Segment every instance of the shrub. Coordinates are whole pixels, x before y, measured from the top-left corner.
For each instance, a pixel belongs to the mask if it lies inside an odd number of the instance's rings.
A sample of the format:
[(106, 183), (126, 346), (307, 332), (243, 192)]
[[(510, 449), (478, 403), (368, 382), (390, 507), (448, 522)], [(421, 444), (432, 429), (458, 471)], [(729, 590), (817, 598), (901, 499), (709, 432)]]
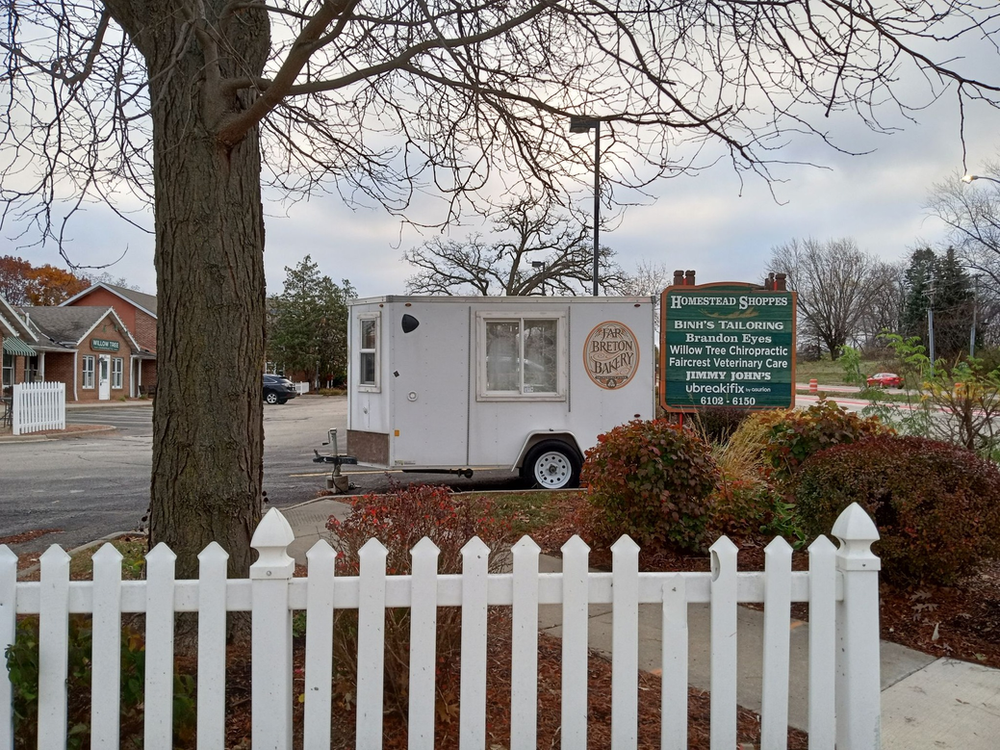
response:
[(707, 445), (692, 433), (679, 429), (665, 420), (641, 421), (637, 420), (617, 427), (599, 437), (597, 445), (587, 451), (580, 479), (589, 487), (588, 501), (597, 509), (595, 534), (602, 539), (610, 539), (626, 533), (642, 546), (672, 545), (682, 549), (700, 549), (707, 519), (707, 497), (716, 485), (718, 470)]
[(874, 417), (863, 418), (843, 409), (835, 402), (822, 399), (818, 403), (805, 410), (786, 411), (780, 420), (771, 425), (764, 438), (764, 458), (771, 468), (773, 477), (779, 481), (788, 480), (809, 456), (835, 445), (855, 442), (863, 438), (892, 432)]
[[(371, 538), (376, 538), (387, 548), (386, 569), (389, 575), (409, 573), (411, 562), (410, 550), (426, 535), (439, 547), (438, 570), (440, 574), (459, 574), (462, 569), (461, 548), (475, 535), (491, 548), (490, 570), (497, 573), (509, 558), (509, 549), (502, 552), (497, 548), (507, 532), (507, 525), (495, 519), (488, 499), (453, 495), (446, 487), (422, 485), (394, 486), (388, 494), (354, 497), (349, 515), (343, 521), (331, 516), (326, 527), (336, 536), (334, 546), (338, 549), (337, 575), (357, 575), (360, 569), (359, 550)], [(385, 687), (388, 699), (404, 715), (407, 704), (410, 608), (387, 610), (385, 628)], [(346, 680), (348, 692), (353, 693), (357, 678), (357, 649), (358, 623), (356, 610), (338, 610), (335, 624), (335, 662), (338, 666), (338, 676)], [(443, 668), (457, 657), (461, 638), (460, 609), (455, 606), (438, 609), (437, 652), (439, 666)], [(446, 699), (439, 684), (439, 702)]]
[(724, 475), (732, 477), (754, 477), (768, 473), (769, 465), (765, 457), (768, 439), (772, 427), (786, 417), (788, 410), (768, 410), (753, 413), (743, 420), (725, 444), (719, 445), (716, 451), (716, 459)]
[(980, 561), (1000, 552), (1000, 469), (964, 448), (923, 438), (882, 435), (817, 453), (801, 466), (794, 484), (794, 494), (802, 523), (811, 537), (828, 532), (840, 512), (852, 502), (858, 502), (874, 519), (881, 537), (874, 550), (882, 557), (884, 574), (889, 580), (948, 584), (975, 570)]
[(786, 501), (783, 495), (760, 476), (747, 475), (736, 477), (727, 476), (724, 471), (720, 482), (709, 498), (708, 522), (706, 532), (710, 539), (724, 534), (734, 539), (751, 539), (762, 537), (782, 536), (796, 547), (801, 546), (805, 539), (805, 533), (801, 528), (793, 504)]
[[(14, 747), (26, 750), (37, 745), (39, 677), (39, 622), (36, 616), (19, 618), (16, 629), (15, 640), (5, 651), (6, 665), (13, 692), (12, 706), (14, 715)], [(68, 671), (67, 736), (66, 747), (72, 750), (89, 747), (91, 743), (91, 723), (92, 635), (89, 617), (74, 615), (69, 618), (68, 641)], [(128, 747), (129, 738), (142, 738), (144, 710), (145, 651), (142, 636), (125, 626), (122, 630), (120, 720), (123, 747)], [(193, 744), (196, 716), (194, 700), (195, 682), (191, 676), (175, 674), (173, 708), (175, 747), (187, 747)]]

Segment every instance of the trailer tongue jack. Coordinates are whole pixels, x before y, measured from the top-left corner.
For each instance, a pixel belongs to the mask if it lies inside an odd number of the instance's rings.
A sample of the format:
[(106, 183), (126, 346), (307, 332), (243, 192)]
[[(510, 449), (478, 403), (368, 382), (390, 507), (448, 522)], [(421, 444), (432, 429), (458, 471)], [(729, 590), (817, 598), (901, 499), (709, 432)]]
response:
[(328, 441), (322, 445), (332, 445), (333, 455), (320, 454), (315, 448), (313, 462), (333, 465), (332, 473), (327, 479), (327, 488), (339, 493), (347, 492), (350, 486), (349, 478), (341, 473), (341, 466), (346, 465), (358, 465), (356, 457), (339, 454), (337, 443), (337, 429), (330, 429), (328, 433)]

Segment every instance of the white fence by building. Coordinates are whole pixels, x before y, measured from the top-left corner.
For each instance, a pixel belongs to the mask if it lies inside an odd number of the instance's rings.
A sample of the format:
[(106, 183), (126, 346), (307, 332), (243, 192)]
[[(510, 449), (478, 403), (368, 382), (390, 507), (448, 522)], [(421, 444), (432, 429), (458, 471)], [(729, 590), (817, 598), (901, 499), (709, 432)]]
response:
[(65, 430), (65, 384), (51, 382), (17, 384), (13, 385), (12, 400), (13, 415), (12, 430), (14, 435), (24, 434), (46, 430)]
[(309, 393), (310, 389), (310, 383), (305, 381), (300, 382), (295, 382), (294, 384), (296, 391), (299, 395), (303, 395)]
[[(292, 747), (292, 612), (307, 611), (303, 747), (327, 750), (331, 745), (331, 695), (333, 616), (336, 609), (358, 609), (358, 682), (356, 694), (356, 747), (382, 747), (384, 621), (387, 607), (411, 607), (409, 748), (431, 750), (434, 740), (435, 629), (438, 607), (462, 607), (459, 737), (461, 748), (480, 750), (486, 746), (487, 607), (512, 607), (511, 750), (536, 750), (538, 606), (562, 604), (562, 749), (587, 747), (588, 605), (609, 603), (613, 608), (612, 749), (635, 748), (637, 740), (638, 605), (655, 604), (662, 608), (662, 748), (687, 748), (688, 603), (705, 602), (711, 605), (711, 748), (732, 750), (737, 744), (736, 663), (737, 604), (762, 601), (765, 613), (761, 748), (786, 748), (787, 729), (790, 602), (809, 602), (809, 748), (875, 750), (880, 746), (878, 594), (879, 561), (869, 548), (878, 535), (870, 518), (855, 504), (842, 513), (833, 530), (841, 547), (822, 537), (809, 548), (809, 572), (792, 572), (790, 546), (778, 538), (767, 547), (765, 573), (737, 573), (735, 545), (724, 536), (711, 547), (711, 573), (639, 573), (637, 545), (625, 536), (613, 546), (613, 572), (589, 572), (589, 547), (576, 536), (563, 546), (563, 573), (539, 574), (539, 548), (527, 536), (514, 546), (512, 573), (488, 574), (486, 546), (475, 537), (464, 548), (461, 575), (438, 575), (436, 546), (425, 538), (412, 551), (412, 575), (386, 575), (386, 549), (375, 539), (363, 547), (358, 577), (336, 576), (336, 551), (321, 540), (308, 553), (308, 577), (292, 578), (295, 563), (285, 552), (294, 535), (279, 511), (270, 509), (251, 541), (260, 554), (248, 580), (226, 580), (227, 555), (215, 542), (201, 553), (199, 580), (174, 580), (174, 554), (162, 544), (148, 554), (145, 581), (121, 581), (121, 554), (108, 544), (95, 555), (93, 582), (69, 582), (69, 555), (54, 545), (41, 558), (41, 582), (16, 582), (16, 556), (0, 545), (0, 649), (14, 639), (16, 615), (39, 614), (39, 749), (66, 747), (67, 624), (69, 613), (93, 613), (92, 747), (119, 747), (120, 639), (122, 613), (146, 613), (145, 750), (171, 749), (174, 613), (198, 611), (197, 732), (199, 748), (224, 748), (226, 612), (252, 612), (252, 747), (285, 750)], [(11, 749), (11, 683), (0, 679), (0, 750)]]

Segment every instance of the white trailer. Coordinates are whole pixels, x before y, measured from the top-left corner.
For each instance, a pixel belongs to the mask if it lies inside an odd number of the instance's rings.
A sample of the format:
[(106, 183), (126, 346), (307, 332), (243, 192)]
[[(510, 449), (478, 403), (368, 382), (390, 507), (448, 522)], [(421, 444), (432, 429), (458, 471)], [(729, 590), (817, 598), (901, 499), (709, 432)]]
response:
[(651, 419), (655, 410), (653, 304), (651, 297), (385, 297), (354, 300), (349, 307), (348, 450), (363, 465), (407, 471), (456, 471), (470, 476), (473, 469), (516, 469), (535, 486), (554, 489), (576, 485), (585, 450), (596, 444), (598, 435), (633, 419)]

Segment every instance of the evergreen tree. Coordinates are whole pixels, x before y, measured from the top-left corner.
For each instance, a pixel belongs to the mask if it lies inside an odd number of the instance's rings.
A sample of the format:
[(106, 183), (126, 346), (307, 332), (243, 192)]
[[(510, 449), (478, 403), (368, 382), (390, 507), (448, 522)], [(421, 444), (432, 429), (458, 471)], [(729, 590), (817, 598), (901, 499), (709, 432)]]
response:
[(282, 294), (268, 298), (268, 325), (267, 358), (282, 371), (300, 373), (318, 388), (328, 380), (343, 381), (347, 370), (347, 301), (357, 296), (349, 281), (344, 279), (339, 287), (327, 276), (321, 274), (318, 266), (308, 254), (295, 268), (285, 267), (286, 277)]
[(904, 276), (905, 300), (901, 323), (901, 332), (904, 337), (919, 337), (925, 346), (927, 343), (927, 312), (930, 305), (930, 296), (936, 272), (937, 258), (934, 252), (929, 248), (920, 248), (913, 252)]
[(941, 358), (954, 359), (967, 352), (972, 314), (971, 308), (973, 297), (970, 277), (956, 256), (955, 248), (949, 247), (942, 258), (938, 258), (934, 300), (935, 356)]

